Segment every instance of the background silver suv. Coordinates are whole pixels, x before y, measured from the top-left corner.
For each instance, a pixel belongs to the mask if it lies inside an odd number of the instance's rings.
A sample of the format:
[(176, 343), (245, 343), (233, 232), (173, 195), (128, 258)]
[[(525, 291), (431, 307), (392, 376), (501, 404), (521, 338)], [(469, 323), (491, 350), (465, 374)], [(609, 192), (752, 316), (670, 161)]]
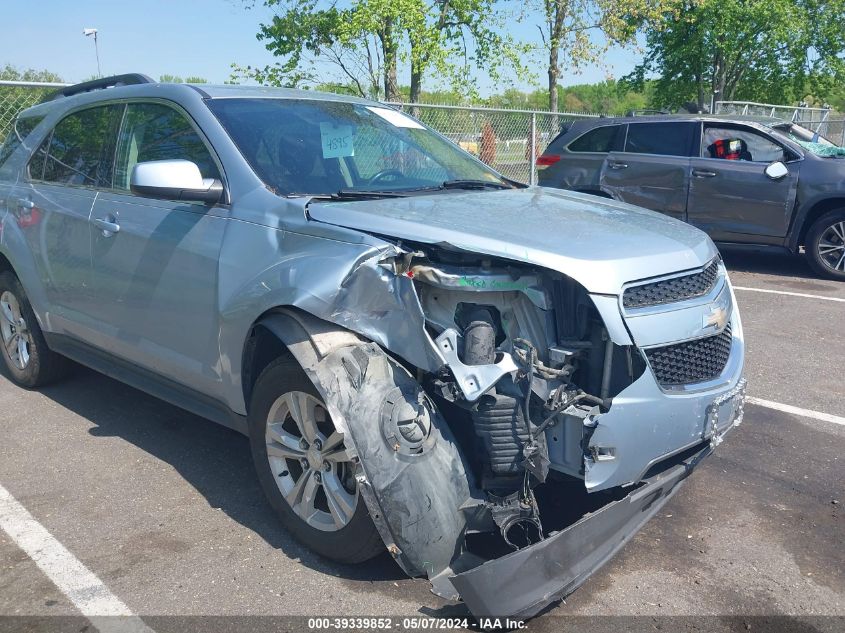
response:
[(386, 548), (409, 575), (428, 575), (436, 594), (465, 601), (474, 614), (529, 616), (577, 587), (673, 495), (679, 484), (743, 416), (743, 331), (730, 284), (713, 242), (698, 229), (649, 211), (589, 196), (511, 183), (412, 118), (376, 103), (321, 93), (256, 88), (162, 85), (132, 74), (74, 86), (20, 115), (0, 154), (0, 301), (5, 364), (12, 379), (25, 387), (41, 386), (67, 369), (66, 356), (248, 435), (262, 488), (287, 529), (315, 550), (335, 560), (360, 563)]

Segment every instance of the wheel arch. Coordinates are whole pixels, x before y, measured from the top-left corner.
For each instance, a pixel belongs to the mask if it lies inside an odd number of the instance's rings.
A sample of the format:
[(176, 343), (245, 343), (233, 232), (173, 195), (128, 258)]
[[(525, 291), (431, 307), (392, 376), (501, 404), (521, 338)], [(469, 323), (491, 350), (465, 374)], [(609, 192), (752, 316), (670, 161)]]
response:
[(0, 273), (9, 271), (17, 276), (16, 272), (10, 261), (2, 251), (0, 251)]
[(248, 411), (253, 388), (257, 379), (265, 368), (278, 357), (288, 355), (295, 359), (303, 369), (316, 365), (322, 357), (341, 346), (359, 344), (365, 342), (361, 337), (332, 323), (327, 322), (293, 306), (281, 306), (270, 309), (257, 318), (250, 328), (243, 347), (241, 364), (242, 388), (245, 403)]
[(805, 245), (806, 236), (810, 228), (820, 217), (829, 212), (840, 208), (845, 209), (845, 197), (832, 197), (817, 201), (806, 211), (800, 225), (800, 229), (793, 245), (793, 250), (797, 251), (798, 247)]

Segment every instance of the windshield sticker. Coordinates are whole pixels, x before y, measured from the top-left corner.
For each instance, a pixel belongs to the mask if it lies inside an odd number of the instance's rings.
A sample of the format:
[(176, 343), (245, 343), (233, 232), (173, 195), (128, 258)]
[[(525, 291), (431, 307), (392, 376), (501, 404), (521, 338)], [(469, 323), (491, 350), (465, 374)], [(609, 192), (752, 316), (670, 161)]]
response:
[(425, 128), (413, 119), (402, 113), (392, 109), (368, 106), (367, 109), (379, 116), (396, 127), (403, 128), (423, 129)]
[(349, 125), (345, 125), (335, 126), (334, 124), (322, 122), (320, 126), (323, 159), (331, 158), (348, 157), (354, 156), (353, 135), (353, 127)]

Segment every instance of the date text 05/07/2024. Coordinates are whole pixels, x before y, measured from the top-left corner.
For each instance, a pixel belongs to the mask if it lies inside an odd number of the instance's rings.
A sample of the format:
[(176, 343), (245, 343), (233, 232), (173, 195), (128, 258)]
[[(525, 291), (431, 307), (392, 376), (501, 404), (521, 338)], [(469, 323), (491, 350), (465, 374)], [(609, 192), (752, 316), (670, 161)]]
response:
[(508, 618), (485, 617), (476, 619), (466, 618), (445, 618), (413, 617), (398, 618), (386, 617), (317, 617), (308, 619), (308, 629), (312, 631), (335, 630), (358, 630), (363, 629), (388, 630), (392, 629), (403, 630), (449, 630), (466, 629), (472, 626), (488, 630), (518, 630), (526, 628), (525, 620)]

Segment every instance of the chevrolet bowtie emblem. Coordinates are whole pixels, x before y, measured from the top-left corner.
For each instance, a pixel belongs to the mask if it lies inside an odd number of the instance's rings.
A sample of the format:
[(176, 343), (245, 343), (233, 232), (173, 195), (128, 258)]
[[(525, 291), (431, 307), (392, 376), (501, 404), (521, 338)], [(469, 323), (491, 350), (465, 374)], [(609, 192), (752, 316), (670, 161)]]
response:
[(729, 316), (727, 310), (721, 307), (716, 307), (709, 313), (711, 314), (703, 316), (703, 328), (713, 327), (717, 330), (721, 330), (724, 329), (728, 322)]

